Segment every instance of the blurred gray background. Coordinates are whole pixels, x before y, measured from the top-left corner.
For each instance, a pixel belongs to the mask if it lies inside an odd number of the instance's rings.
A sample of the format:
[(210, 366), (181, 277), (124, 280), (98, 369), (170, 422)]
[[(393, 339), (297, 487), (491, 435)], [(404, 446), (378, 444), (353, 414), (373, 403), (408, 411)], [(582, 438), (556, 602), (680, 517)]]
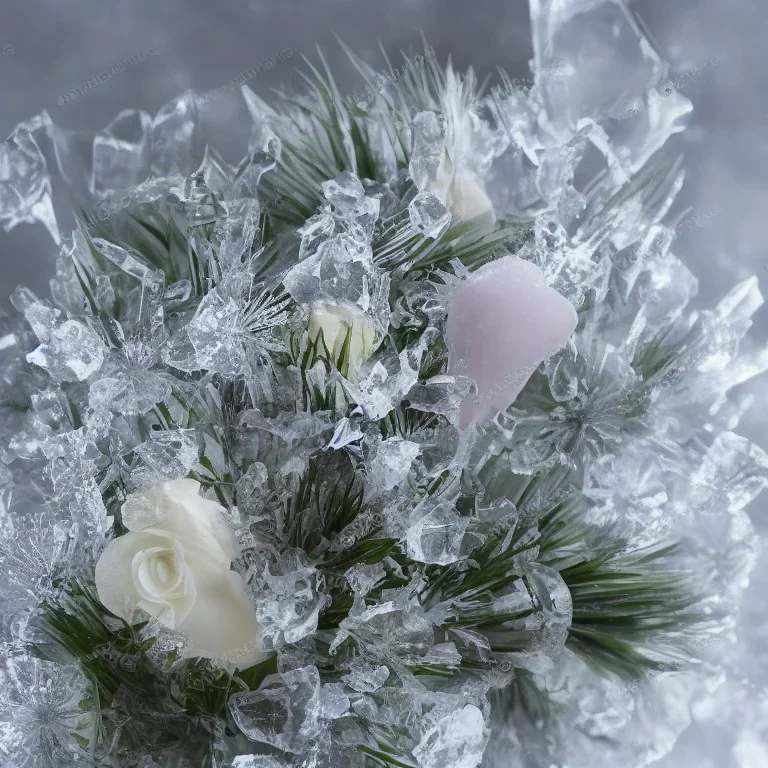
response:
[[(54, 121), (65, 128), (99, 130), (124, 107), (140, 107), (152, 113), (184, 89), (206, 92), (288, 48), (294, 55), (248, 83), (259, 95), (268, 96), (271, 87), (292, 82), (301, 53), (312, 57), (316, 44), (324, 48), (332, 62), (341, 60), (337, 36), (374, 64), (379, 42), (391, 56), (401, 50), (421, 51), (421, 31), (443, 61), (449, 54), (459, 69), (472, 65), (482, 78), (501, 66), (514, 77), (527, 77), (531, 53), (528, 0), (165, 0), (3, 0), (0, 9), (0, 134), (6, 136), (18, 122), (47, 109)], [(672, 67), (672, 76), (695, 107), (688, 131), (674, 138), (675, 148), (684, 154), (688, 175), (680, 205), (691, 208), (692, 225), (682, 230), (673, 248), (701, 280), (701, 306), (708, 306), (737, 282), (755, 273), (768, 286), (768, 75), (768, 6), (761, 0), (638, 0), (631, 5)], [(768, 694), (768, 617), (764, 586), (768, 586), (768, 564), (764, 556), (749, 593), (740, 642), (745, 661), (743, 674), (727, 682), (726, 713), (699, 712), (697, 723), (662, 765), (703, 768), (768, 768)], [(21, 225), (9, 233), (0, 232), (0, 306), (6, 306), (9, 293), (20, 282), (45, 293), (56, 249), (42, 226)], [(236, 120), (242, 108), (235, 92), (218, 99), (212, 141), (233, 161), (239, 153), (246, 132)], [(750, 385), (756, 400), (739, 431), (768, 449), (768, 401), (765, 380)], [(160, 51), (64, 105), (58, 98), (99, 73), (153, 48)], [(759, 312), (752, 341), (764, 345), (768, 336), (768, 309)], [(752, 506), (752, 517), (759, 531), (768, 532), (765, 501)], [(352, 91), (358, 83), (350, 70), (341, 70), (340, 83)]]

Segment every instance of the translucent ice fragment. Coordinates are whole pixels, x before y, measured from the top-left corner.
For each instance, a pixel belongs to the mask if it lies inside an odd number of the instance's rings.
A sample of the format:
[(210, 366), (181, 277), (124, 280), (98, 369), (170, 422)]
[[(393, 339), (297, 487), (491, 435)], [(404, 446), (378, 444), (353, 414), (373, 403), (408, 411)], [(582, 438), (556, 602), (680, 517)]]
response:
[[(409, 169), (411, 177), (419, 190), (424, 191), (436, 184), (441, 165), (445, 152), (445, 125), (435, 112), (426, 111), (417, 114), (413, 119), (411, 124), (412, 144), (411, 159)], [(447, 179), (442, 185), (443, 191), (447, 191)]]
[(380, 563), (369, 565), (357, 565), (347, 570), (344, 575), (357, 596), (363, 597), (367, 595), (375, 585), (385, 578), (386, 572)]
[(152, 121), (149, 115), (141, 110), (126, 109), (121, 111), (109, 125), (93, 139), (93, 165), (91, 187), (92, 191), (99, 193), (106, 191), (126, 189), (144, 181), (149, 171), (149, 129)]
[(449, 227), (451, 220), (451, 213), (439, 198), (429, 192), (419, 192), (409, 204), (409, 211), (411, 223), (415, 229), (427, 237), (435, 239), (440, 237)]
[(449, 349), (449, 373), (468, 376), (477, 383), (477, 393), (463, 403), (460, 422), (465, 425), (472, 421), (482, 420), (512, 403), (538, 365), (548, 356), (564, 345), (576, 327), (577, 315), (569, 301), (547, 285), (542, 272), (537, 266), (510, 255), (483, 267), (473, 274), (456, 293), (449, 310), (446, 333)]
[(573, 132), (581, 118), (595, 118), (605, 113), (626, 109), (631, 99), (638, 96), (657, 83), (663, 74), (663, 63), (641, 31), (631, 12), (622, 0), (531, 0), (531, 12), (536, 80), (552, 128), (564, 139)]
[(339, 683), (330, 683), (322, 686), (320, 694), (320, 715), (322, 719), (327, 721), (337, 719), (343, 716), (348, 712), (350, 704), (350, 700), (343, 690), (343, 684)]
[(380, 203), (378, 199), (366, 196), (364, 188), (360, 180), (349, 171), (339, 174), (335, 179), (324, 182), (322, 186), (324, 196), (331, 205), (334, 217), (349, 223), (354, 222), (360, 229), (360, 234), (370, 238), (379, 212)]
[(469, 523), (469, 518), (461, 516), (450, 502), (429, 497), (420, 503), (411, 514), (406, 535), (406, 542), (409, 557), (419, 562), (447, 565), (459, 559), (465, 532)]
[(460, 710), (444, 716), (432, 727), (424, 733), (418, 745), (414, 748), (413, 753), (417, 760), (419, 768), (476, 768), (480, 765), (489, 735), (481, 710), (476, 705), (468, 704)]
[(437, 375), (432, 377), (425, 382), (417, 384), (409, 393), (410, 408), (430, 413), (441, 414), (447, 416), (455, 423), (456, 414), (459, 412), (461, 405), (470, 393), (472, 386), (472, 380), (466, 377), (458, 376)]
[(415, 603), (411, 589), (404, 588), (397, 590), (389, 590), (387, 594), (391, 599), (384, 603), (375, 604), (360, 611), (355, 607), (348, 617), (341, 621), (337, 634), (330, 647), (331, 653), (350, 636), (356, 638), (358, 647), (365, 649), (367, 654), (384, 659), (411, 659), (422, 658), (434, 646), (434, 629), (421, 607)]
[(700, 516), (703, 512), (721, 515), (724, 509), (742, 510), (768, 486), (768, 456), (763, 450), (746, 439), (730, 432), (723, 432), (716, 437), (692, 474), (690, 490), (685, 502), (692, 512)]
[(390, 673), (388, 667), (381, 665), (375, 667), (359, 659), (355, 659), (350, 664), (350, 673), (341, 679), (353, 690), (363, 693), (369, 693), (378, 690), (386, 681), (389, 677)]
[(48, 344), (43, 344), (27, 356), (27, 360), (49, 370), (58, 378), (74, 378), (82, 382), (100, 368), (104, 358), (104, 349), (99, 336), (77, 320), (67, 320), (60, 326), (52, 330)]
[(371, 419), (380, 419), (387, 415), (414, 385), (418, 378), (418, 372), (409, 360), (408, 349), (399, 354), (400, 370), (391, 374), (381, 362), (377, 362), (372, 368), (366, 377), (361, 377), (359, 381), (354, 384), (346, 380), (342, 380), (342, 385), (351, 397), (363, 410), (366, 416)]
[(261, 641), (265, 650), (272, 650), (286, 643), (295, 643), (316, 632), (319, 614), (328, 599), (323, 593), (324, 582), (323, 577), (314, 566), (308, 564), (302, 552), (288, 553), (278, 564), (267, 564), (257, 579), (260, 587), (256, 602), (256, 613), (261, 629)]
[(20, 223), (32, 223), (39, 221), (45, 225), (57, 244), (61, 239), (51, 200), (51, 185), (46, 161), (34, 136), (36, 130), (50, 127), (50, 119), (45, 112), (31, 120), (19, 124), (5, 141), (0, 142), (0, 222), (7, 232)]
[(133, 450), (145, 466), (132, 470), (131, 479), (145, 488), (163, 481), (186, 476), (197, 462), (199, 450), (194, 429), (177, 429), (154, 432), (148, 440), (136, 446)]
[(66, 320), (59, 325), (60, 311), (39, 300), (32, 292), (25, 288), (18, 288), (11, 297), (16, 308), (22, 311), (41, 343), (38, 347), (27, 355), (27, 361), (46, 369), (56, 381), (84, 381), (100, 368), (104, 360), (105, 348), (98, 334), (90, 328), (77, 320)]
[(187, 91), (166, 104), (157, 113), (150, 127), (151, 159), (153, 173), (160, 176), (168, 176), (177, 174), (186, 175), (192, 172), (197, 166), (202, 158), (203, 151), (198, 120), (197, 96), (191, 91)]
[(281, 674), (268, 677), (256, 691), (234, 694), (229, 701), (230, 710), (237, 725), (249, 740), (271, 745), (286, 752), (297, 754), (303, 752), (320, 733), (321, 725), (320, 680), (318, 670), (314, 667), (301, 667)]
[(399, 437), (393, 437), (383, 442), (379, 445), (374, 458), (371, 462), (370, 481), (373, 487), (382, 492), (391, 490), (406, 480), (413, 462), (420, 452), (420, 446), (413, 442), (405, 440)]
[(337, 423), (332, 437), (328, 444), (328, 448), (334, 450), (340, 449), (363, 438), (363, 434), (357, 425), (352, 423), (346, 416)]
[(235, 757), (231, 768), (286, 768), (285, 763), (278, 761), (275, 757), (263, 755), (240, 755)]

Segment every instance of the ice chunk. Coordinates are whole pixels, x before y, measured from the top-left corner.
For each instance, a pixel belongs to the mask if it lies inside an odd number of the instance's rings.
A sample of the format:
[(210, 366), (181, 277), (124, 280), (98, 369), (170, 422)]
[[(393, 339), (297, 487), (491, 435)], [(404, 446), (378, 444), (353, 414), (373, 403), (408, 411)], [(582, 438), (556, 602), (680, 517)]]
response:
[(260, 462), (255, 462), (249, 465), (247, 469), (238, 480), (236, 486), (238, 506), (241, 510), (256, 507), (263, 494), (268, 490), (267, 486), (269, 475), (266, 466)]
[(369, 482), (372, 494), (390, 491), (402, 483), (408, 476), (413, 462), (420, 453), (420, 446), (414, 442), (405, 440), (400, 437), (394, 437), (382, 442), (378, 447), (375, 454), (370, 460)]
[(470, 394), (473, 384), (472, 380), (465, 376), (436, 375), (424, 382), (416, 385), (408, 394), (410, 408), (430, 413), (446, 415), (454, 424), (457, 420), (459, 412), (462, 404)]
[(202, 158), (203, 150), (200, 128), (198, 122), (197, 98), (192, 91), (188, 91), (169, 102), (160, 109), (152, 121), (150, 128), (151, 167), (154, 174), (160, 176), (170, 176), (175, 174), (188, 175), (198, 166)]
[(347, 685), (354, 690), (363, 693), (371, 693), (381, 688), (390, 676), (390, 671), (385, 665), (374, 666), (356, 658), (350, 664), (350, 673), (342, 678)]
[(691, 512), (721, 515), (725, 509), (742, 510), (768, 486), (768, 456), (763, 450), (746, 439), (730, 432), (723, 432), (717, 436), (692, 473), (689, 495), (679, 501)]
[(536, 84), (542, 96), (552, 126), (566, 139), (569, 132), (575, 130), (579, 120), (627, 107), (629, 96), (639, 95), (658, 82), (664, 72), (661, 60), (643, 35), (627, 6), (618, 0), (532, 0), (531, 7)]
[(149, 131), (152, 121), (149, 115), (141, 110), (125, 109), (93, 139), (93, 162), (91, 190), (98, 194), (107, 191), (127, 189), (145, 180), (149, 171), (150, 149)]
[(322, 187), (324, 196), (330, 205), (334, 218), (350, 227), (354, 227), (354, 233), (357, 238), (369, 240), (373, 233), (374, 226), (379, 214), (380, 203), (377, 198), (366, 196), (364, 187), (359, 179), (353, 174), (347, 171), (338, 175), (335, 179), (323, 182)]
[(166, 480), (171, 480), (186, 476), (198, 460), (199, 450), (195, 429), (180, 429), (176, 430), (158, 431), (151, 435), (150, 439), (134, 447), (133, 451), (145, 466), (134, 468), (130, 474), (130, 480), (136, 484), (128, 490), (133, 491), (157, 485)]
[[(336, 218), (336, 225), (326, 214), (311, 221), (302, 231), (302, 260), (285, 275), (283, 283), (295, 301), (306, 304), (347, 304), (355, 306), (364, 312), (373, 312), (381, 318), (382, 327), (388, 316), (389, 274), (375, 267), (370, 243), (379, 203), (377, 199), (365, 197), (361, 189), (357, 204), (364, 212), (355, 216), (349, 209), (352, 205), (348, 194), (344, 196), (334, 187), (328, 190), (332, 197), (338, 193), (337, 201), (349, 218)], [(332, 226), (336, 226), (341, 230), (334, 233)]]
[(51, 185), (47, 164), (35, 137), (35, 133), (50, 126), (50, 117), (44, 112), (31, 120), (19, 124), (7, 139), (0, 143), (0, 222), (7, 232), (20, 223), (32, 223), (39, 221), (45, 225), (55, 242), (59, 243), (61, 238), (51, 200)]
[(229, 708), (238, 727), (252, 741), (270, 745), (286, 752), (301, 754), (320, 734), (322, 726), (321, 717), (321, 686), (318, 670), (314, 667), (302, 667), (279, 674), (269, 676), (256, 691), (235, 694), (229, 698)]
[(331, 654), (349, 637), (355, 638), (359, 650), (370, 658), (406, 660), (412, 661), (423, 658), (434, 645), (434, 630), (432, 625), (416, 602), (411, 590), (405, 588), (391, 591), (386, 594), (392, 599), (365, 608), (363, 603), (356, 603), (348, 617), (341, 621), (336, 637), (330, 647)]
[(330, 683), (322, 686), (320, 693), (320, 716), (324, 721), (334, 720), (342, 717), (349, 711), (350, 703), (350, 698), (343, 691), (344, 686), (340, 683)]
[(481, 763), (489, 735), (482, 712), (478, 707), (472, 704), (467, 704), (462, 709), (441, 717), (438, 722), (423, 734), (419, 743), (412, 751), (417, 760), (420, 768), (477, 768)]
[(469, 517), (462, 517), (450, 502), (437, 498), (428, 497), (416, 506), (410, 515), (409, 524), (406, 534), (406, 544), (409, 557), (419, 562), (447, 565), (458, 560), (461, 554), (463, 539), (469, 523)]
[(399, 370), (391, 374), (382, 363), (377, 361), (367, 374), (354, 384), (345, 379), (341, 383), (350, 398), (359, 405), (367, 417), (373, 420), (383, 418), (394, 408), (396, 403), (401, 401), (418, 380), (418, 370), (415, 360), (410, 359), (409, 350), (405, 349), (398, 357)]
[(240, 755), (235, 757), (231, 768), (286, 768), (286, 764), (277, 760), (275, 757), (262, 755)]
[(17, 288), (12, 297), (13, 303), (19, 310), (23, 311), (28, 322), (42, 343), (32, 352), (28, 354), (27, 360), (47, 370), (56, 381), (82, 381), (93, 375), (102, 365), (105, 355), (104, 345), (98, 334), (80, 321), (72, 319), (59, 323), (60, 311), (52, 308), (41, 302), (29, 289)]
[(447, 194), (447, 180), (442, 180), (442, 185), (438, 178), (445, 152), (445, 126), (443, 121), (435, 112), (425, 111), (417, 114), (413, 119), (411, 124), (412, 148), (409, 169), (411, 177), (420, 191), (425, 191), (434, 185), (442, 186), (443, 195)]
[(442, 236), (448, 228), (451, 222), (451, 213), (438, 197), (429, 192), (419, 192), (409, 204), (409, 211), (411, 223), (415, 229), (428, 238), (436, 239)]
[(265, 650), (272, 650), (286, 643), (295, 643), (316, 632), (319, 614), (329, 598), (323, 592), (324, 582), (323, 575), (313, 566), (309, 565), (302, 551), (288, 551), (277, 563), (264, 562), (260, 572), (254, 575), (252, 586), (256, 591), (256, 615), (261, 628), (261, 640)]
[(348, 417), (343, 417), (336, 425), (333, 436), (328, 444), (328, 449), (338, 450), (363, 438), (363, 433), (356, 424), (352, 423)]
[(355, 593), (359, 597), (365, 597), (373, 588), (378, 583), (385, 578), (386, 572), (380, 562), (375, 564), (355, 566), (346, 571), (345, 577)]

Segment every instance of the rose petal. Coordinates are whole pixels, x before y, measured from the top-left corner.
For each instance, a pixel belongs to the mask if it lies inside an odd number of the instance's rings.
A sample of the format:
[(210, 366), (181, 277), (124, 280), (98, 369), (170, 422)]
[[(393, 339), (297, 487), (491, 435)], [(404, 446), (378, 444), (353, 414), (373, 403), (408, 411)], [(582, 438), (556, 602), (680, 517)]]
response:
[(217, 559), (227, 569), (237, 552), (235, 538), (223, 515), (225, 510), (220, 504), (200, 496), (200, 484), (194, 480), (183, 478), (166, 482), (147, 491), (141, 498), (123, 506), (123, 524), (131, 531), (148, 529), (166, 531), (183, 544), (185, 550), (204, 553)]
[(460, 415), (460, 425), (482, 420), (511, 404), (540, 363), (565, 344), (577, 325), (577, 315), (570, 302), (547, 284), (543, 272), (534, 264), (511, 255), (484, 266), (472, 275), (457, 292), (451, 304), (446, 325), (446, 334), (450, 353), (448, 370), (450, 374), (468, 376), (476, 382), (478, 392), (463, 403)]
[(114, 614), (129, 622), (138, 606), (170, 627), (176, 627), (187, 615), (195, 600), (195, 592), (194, 583), (190, 583), (187, 589), (182, 595), (154, 603), (147, 600), (139, 593), (134, 582), (132, 565), (134, 557), (144, 550), (154, 548), (175, 549), (174, 540), (162, 532), (148, 531), (140, 531), (126, 534), (110, 542), (97, 562), (95, 570), (95, 579), (98, 596), (103, 605)]
[(244, 581), (240, 575), (232, 571), (222, 571), (215, 563), (196, 560), (190, 564), (197, 591), (195, 603), (183, 623), (177, 628), (188, 637), (190, 644), (185, 651), (187, 657), (200, 656), (214, 658), (242, 669), (251, 666), (267, 656), (259, 650), (259, 629), (256, 619), (254, 607), (246, 592)]

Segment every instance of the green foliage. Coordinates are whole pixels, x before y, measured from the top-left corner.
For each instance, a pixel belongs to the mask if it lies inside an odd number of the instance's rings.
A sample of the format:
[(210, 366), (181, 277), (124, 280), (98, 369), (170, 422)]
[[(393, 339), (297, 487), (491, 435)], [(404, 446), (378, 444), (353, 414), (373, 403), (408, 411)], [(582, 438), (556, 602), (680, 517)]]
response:
[(559, 505), (541, 518), (540, 527), (542, 532), (540, 561), (558, 569), (570, 592), (573, 602), (573, 619), (568, 638), (568, 647), (601, 673), (612, 673), (629, 680), (643, 679), (649, 672), (676, 668), (685, 656), (688, 629), (702, 622), (704, 617), (692, 608), (698, 602), (685, 574), (671, 567), (677, 549), (675, 545), (657, 546), (628, 551), (627, 544), (616, 532), (605, 532), (596, 540), (595, 533), (582, 520), (580, 499)]
[(272, 657), (247, 669), (231, 672), (215, 666), (207, 659), (177, 659), (175, 652), (151, 654), (157, 639), (150, 634), (148, 621), (129, 623), (111, 613), (100, 603), (93, 583), (77, 579), (65, 585), (58, 598), (42, 604), (39, 627), (44, 639), (30, 648), (40, 658), (78, 663), (91, 685), (90, 695), (80, 703), (82, 708), (93, 712), (96, 724), (94, 741), (86, 746), (97, 755), (116, 739), (120, 750), (138, 749), (157, 756), (169, 749), (178, 750), (181, 744), (198, 756), (201, 765), (211, 764), (216, 747), (216, 735), (226, 733), (227, 701), (232, 692), (256, 690), (266, 676), (276, 671), (276, 659)]

